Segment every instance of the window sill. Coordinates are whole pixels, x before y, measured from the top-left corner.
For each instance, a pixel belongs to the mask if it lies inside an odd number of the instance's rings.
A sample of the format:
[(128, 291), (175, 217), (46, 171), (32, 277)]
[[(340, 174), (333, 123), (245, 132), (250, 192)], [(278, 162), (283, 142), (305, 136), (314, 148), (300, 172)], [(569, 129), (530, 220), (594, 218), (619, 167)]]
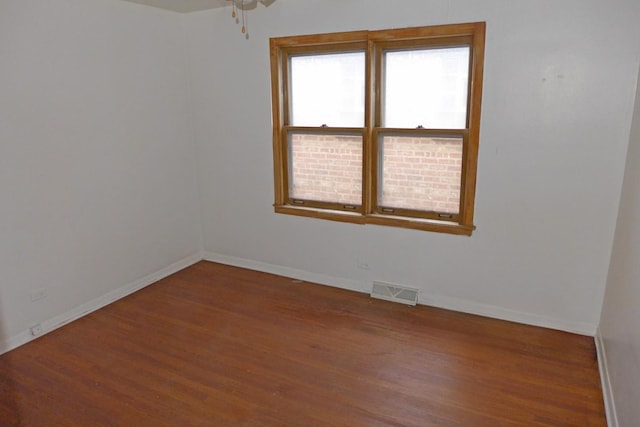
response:
[(413, 218), (376, 214), (365, 214), (341, 211), (285, 205), (274, 205), (274, 209), (276, 213), (307, 217), (327, 220), (360, 224), (371, 224), (404, 228), (458, 235), (471, 236), (476, 227), (472, 225), (466, 225), (444, 221), (430, 220), (418, 218)]

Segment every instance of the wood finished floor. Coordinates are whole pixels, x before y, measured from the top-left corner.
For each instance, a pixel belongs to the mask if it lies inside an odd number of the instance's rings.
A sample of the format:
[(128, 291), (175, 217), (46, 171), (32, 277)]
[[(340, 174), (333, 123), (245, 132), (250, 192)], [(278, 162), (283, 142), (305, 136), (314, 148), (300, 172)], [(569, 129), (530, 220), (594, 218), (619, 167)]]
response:
[(0, 426), (465, 426), (606, 426), (593, 338), (420, 306), (415, 308), (371, 299), (366, 295), (202, 261), (147, 288), (0, 357)]

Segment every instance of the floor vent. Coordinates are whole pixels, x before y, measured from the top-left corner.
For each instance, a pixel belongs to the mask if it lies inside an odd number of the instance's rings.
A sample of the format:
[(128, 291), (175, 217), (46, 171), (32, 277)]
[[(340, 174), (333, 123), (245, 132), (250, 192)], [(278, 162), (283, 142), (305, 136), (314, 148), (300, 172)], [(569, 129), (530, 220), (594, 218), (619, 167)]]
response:
[(418, 293), (418, 289), (409, 288), (380, 282), (373, 282), (373, 286), (371, 294), (371, 297), (405, 304), (413, 306), (417, 305)]

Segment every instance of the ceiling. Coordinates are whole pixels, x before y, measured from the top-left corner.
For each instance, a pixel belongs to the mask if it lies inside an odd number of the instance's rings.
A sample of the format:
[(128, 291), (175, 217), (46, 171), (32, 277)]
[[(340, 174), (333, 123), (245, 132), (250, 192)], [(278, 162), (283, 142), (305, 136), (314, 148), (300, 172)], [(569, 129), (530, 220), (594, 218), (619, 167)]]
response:
[(230, 1), (226, 0), (124, 0), (131, 2), (147, 5), (178, 12), (185, 13), (223, 7), (230, 5)]

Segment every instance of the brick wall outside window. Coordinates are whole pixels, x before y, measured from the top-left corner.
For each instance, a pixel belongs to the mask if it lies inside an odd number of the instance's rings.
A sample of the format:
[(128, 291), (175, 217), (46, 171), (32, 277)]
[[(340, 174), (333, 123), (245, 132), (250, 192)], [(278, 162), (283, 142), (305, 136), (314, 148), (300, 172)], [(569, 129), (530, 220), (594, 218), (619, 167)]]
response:
[[(462, 156), (462, 139), (452, 137), (434, 138), (407, 136), (385, 136), (381, 143), (384, 153), (381, 167), (382, 175), (379, 186), (382, 190), (379, 202), (381, 206), (453, 213), (458, 213), (459, 209)], [(362, 181), (362, 140), (360, 136), (293, 134), (291, 138), (291, 185), (290, 192), (291, 198), (361, 205)]]
[(385, 136), (382, 143), (384, 156), (382, 168), (382, 191), (379, 203), (382, 206), (451, 213), (458, 213), (459, 209), (462, 157), (462, 138), (442, 138), (403, 136)]
[(362, 197), (362, 136), (325, 135), (311, 134), (292, 134), (291, 139), (291, 184), (290, 193), (292, 198), (360, 205)]

